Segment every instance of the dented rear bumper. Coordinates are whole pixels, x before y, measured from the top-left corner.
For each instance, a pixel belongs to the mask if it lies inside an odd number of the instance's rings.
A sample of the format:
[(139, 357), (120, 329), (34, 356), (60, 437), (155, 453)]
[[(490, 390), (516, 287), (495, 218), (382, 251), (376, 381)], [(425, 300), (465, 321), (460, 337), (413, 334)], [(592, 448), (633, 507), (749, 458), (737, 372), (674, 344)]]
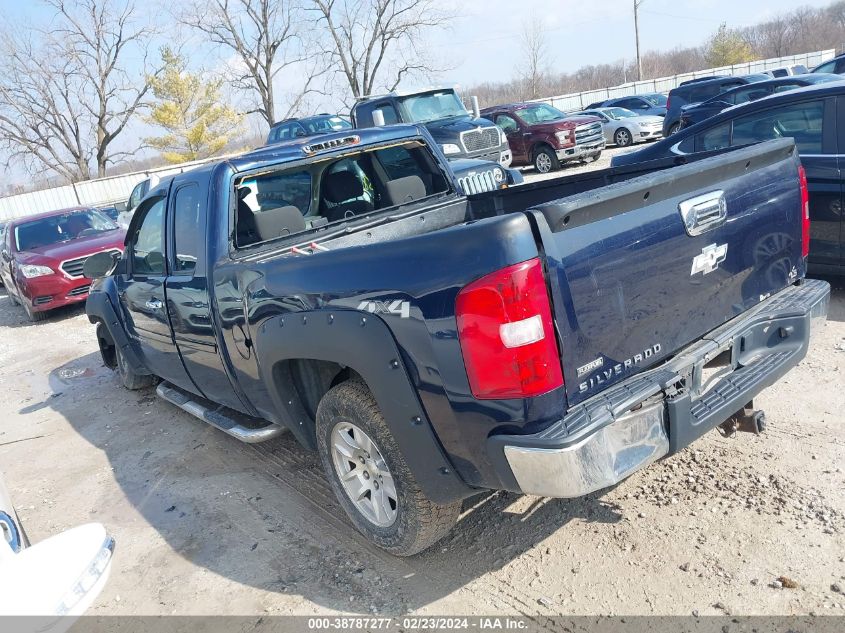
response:
[(831, 287), (824, 281), (808, 280), (782, 291), (701, 338), (658, 367), (639, 374), (578, 405), (561, 420), (533, 435), (497, 435), (489, 438), (489, 453), (503, 476), (515, 491), (553, 497), (576, 497), (614, 485), (637, 470), (684, 447), (730, 417), (801, 361), (809, 348), (810, 333), (826, 319)]

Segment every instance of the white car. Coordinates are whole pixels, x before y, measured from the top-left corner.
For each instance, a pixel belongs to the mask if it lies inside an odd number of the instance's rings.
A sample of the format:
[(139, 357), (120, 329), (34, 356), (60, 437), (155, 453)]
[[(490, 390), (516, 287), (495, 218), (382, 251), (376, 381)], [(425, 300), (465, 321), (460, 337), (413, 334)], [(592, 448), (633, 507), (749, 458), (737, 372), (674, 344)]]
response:
[(8, 616), (39, 616), (22, 618), (15, 621), (14, 631), (62, 633), (71, 627), (76, 619), (88, 609), (104, 587), (109, 575), (114, 547), (114, 541), (99, 522), (81, 525), (31, 545), (19, 521), (0, 474), (0, 619), (8, 621)]
[(609, 107), (605, 108), (596, 108), (575, 113), (579, 115), (592, 115), (601, 119), (606, 143), (622, 147), (629, 146), (635, 143), (662, 138), (663, 117), (652, 115), (639, 115), (632, 111), (621, 107)]

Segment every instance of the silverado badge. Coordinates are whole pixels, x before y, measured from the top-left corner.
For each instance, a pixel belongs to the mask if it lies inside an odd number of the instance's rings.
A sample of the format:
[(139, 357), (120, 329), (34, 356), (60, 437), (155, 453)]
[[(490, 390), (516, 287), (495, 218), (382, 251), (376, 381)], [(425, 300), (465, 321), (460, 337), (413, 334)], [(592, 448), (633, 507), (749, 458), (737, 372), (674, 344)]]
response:
[(720, 263), (725, 260), (728, 248), (727, 244), (711, 244), (701, 249), (702, 253), (693, 258), (690, 276), (692, 276), (700, 272), (705, 275), (717, 269)]

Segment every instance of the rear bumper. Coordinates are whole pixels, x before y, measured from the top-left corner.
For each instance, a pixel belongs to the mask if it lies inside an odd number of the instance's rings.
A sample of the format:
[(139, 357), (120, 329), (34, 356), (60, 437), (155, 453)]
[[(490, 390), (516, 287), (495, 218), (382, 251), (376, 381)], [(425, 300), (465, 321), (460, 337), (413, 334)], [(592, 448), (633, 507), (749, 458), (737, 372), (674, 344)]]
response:
[(553, 497), (577, 497), (613, 485), (652, 462), (681, 449), (740, 410), (760, 392), (783, 376), (807, 354), (811, 330), (825, 320), (831, 291), (827, 282), (809, 280), (784, 290), (708, 334), (659, 367), (643, 372), (574, 408), (567, 416), (535, 435), (492, 435), (488, 448), (505, 481), (512, 481), (515, 491)]

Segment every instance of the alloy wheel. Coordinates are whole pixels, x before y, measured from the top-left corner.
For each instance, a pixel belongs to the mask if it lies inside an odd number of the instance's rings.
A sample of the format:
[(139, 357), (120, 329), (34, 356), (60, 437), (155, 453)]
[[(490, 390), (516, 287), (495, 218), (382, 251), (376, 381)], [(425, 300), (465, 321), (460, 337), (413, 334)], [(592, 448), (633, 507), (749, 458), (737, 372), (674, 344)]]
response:
[(546, 173), (550, 172), (552, 167), (552, 163), (550, 158), (547, 153), (542, 152), (537, 155), (535, 162), (535, 167), (539, 173)]
[(395, 523), (398, 513), (398, 497), (393, 477), (378, 447), (364, 431), (355, 425), (348, 422), (338, 422), (331, 432), (331, 454), (334, 468), (342, 487), (360, 514), (370, 522), (379, 527), (387, 527)]

